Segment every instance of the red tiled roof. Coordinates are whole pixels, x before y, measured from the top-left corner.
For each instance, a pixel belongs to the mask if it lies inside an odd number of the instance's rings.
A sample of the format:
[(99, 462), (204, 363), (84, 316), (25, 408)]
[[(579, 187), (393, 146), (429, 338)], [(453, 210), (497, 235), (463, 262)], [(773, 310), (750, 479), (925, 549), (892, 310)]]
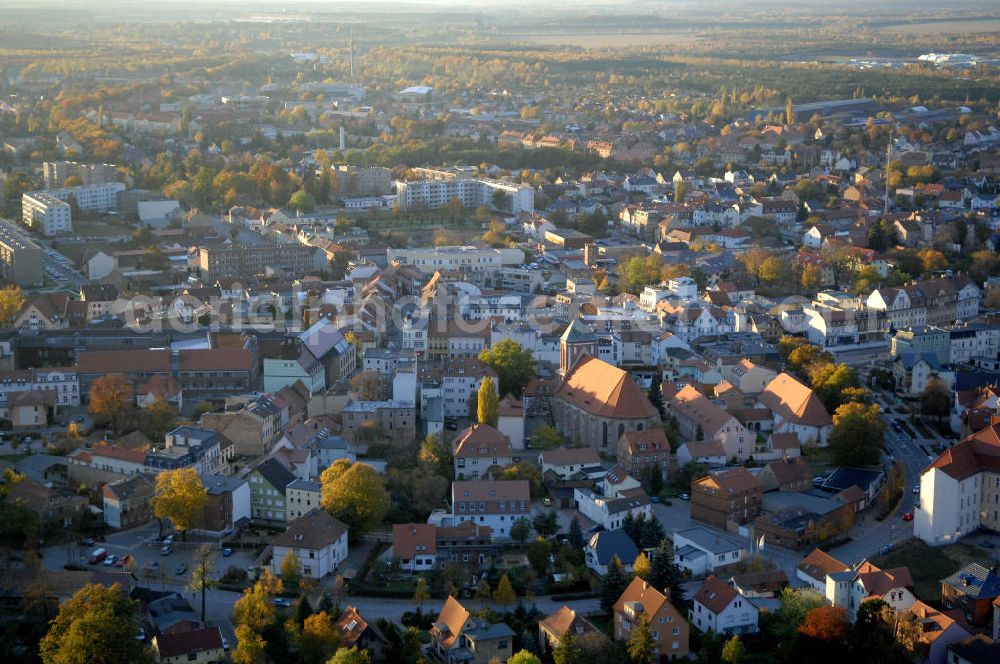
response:
[(555, 393), (555, 397), (571, 404), (592, 415), (617, 419), (646, 419), (656, 417), (658, 413), (646, 396), (626, 372), (597, 358), (584, 355), (577, 362), (567, 375)]

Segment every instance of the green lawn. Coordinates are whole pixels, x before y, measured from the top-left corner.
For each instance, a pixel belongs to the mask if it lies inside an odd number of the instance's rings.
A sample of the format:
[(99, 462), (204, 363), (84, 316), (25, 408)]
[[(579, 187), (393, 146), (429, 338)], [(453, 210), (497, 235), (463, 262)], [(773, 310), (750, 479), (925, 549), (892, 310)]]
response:
[(62, 242), (57, 245), (56, 249), (72, 261), (75, 262), (88, 250), (102, 250), (111, 251), (116, 248), (107, 242), (93, 241), (95, 242), (84, 242), (74, 243)]
[(827, 471), (836, 466), (833, 457), (833, 451), (829, 448), (807, 447), (802, 449), (812, 470), (815, 475), (822, 475), (827, 473)]
[(960, 567), (966, 563), (984, 558), (983, 551), (971, 545), (962, 543), (940, 547), (932, 547), (919, 540), (913, 539), (901, 545), (889, 553), (872, 559), (873, 563), (882, 568), (907, 566), (914, 580), (914, 588), (916, 595), (925, 601), (934, 601), (940, 597), (940, 581), (953, 573)]
[(83, 236), (116, 236), (124, 234), (131, 234), (133, 230), (130, 226), (111, 224), (101, 221), (73, 221), (73, 234)]

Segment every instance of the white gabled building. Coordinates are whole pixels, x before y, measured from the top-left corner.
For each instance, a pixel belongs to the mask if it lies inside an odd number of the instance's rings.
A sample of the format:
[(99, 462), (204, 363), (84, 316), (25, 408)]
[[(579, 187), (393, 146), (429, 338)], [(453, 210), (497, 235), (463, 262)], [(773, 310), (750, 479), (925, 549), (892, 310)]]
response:
[(1000, 424), (992, 424), (940, 454), (921, 475), (919, 508), (914, 509), (914, 535), (930, 545), (949, 544), (978, 529), (1000, 531)]
[(336, 571), (348, 554), (348, 527), (323, 509), (317, 509), (292, 522), (286, 531), (278, 535), (272, 542), (273, 553), (272, 566), (275, 575), (280, 575), (282, 562), (290, 550), (300, 563), (302, 576), (309, 579), (320, 579)]
[(709, 576), (692, 598), (692, 606), (690, 614), (690, 621), (693, 627), (703, 633), (711, 632), (726, 635), (758, 632), (758, 621), (759, 613), (757, 607), (744, 597), (732, 586), (716, 576)]

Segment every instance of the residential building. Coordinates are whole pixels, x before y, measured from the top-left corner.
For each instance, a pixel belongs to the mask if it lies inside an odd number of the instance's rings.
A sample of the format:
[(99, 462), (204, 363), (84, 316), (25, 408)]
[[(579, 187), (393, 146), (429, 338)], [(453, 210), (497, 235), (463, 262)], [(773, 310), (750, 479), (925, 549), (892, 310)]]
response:
[(216, 279), (230, 277), (246, 278), (252, 276), (265, 274), (269, 268), (292, 275), (298, 276), (316, 273), (323, 269), (326, 264), (326, 255), (320, 248), (295, 242), (282, 244), (240, 245), (228, 243), (217, 245), (200, 246), (196, 265), (205, 279)]
[(173, 470), (181, 468), (194, 468), (199, 474), (228, 475), (231, 462), (236, 448), (232, 442), (213, 430), (184, 425), (165, 434), (165, 444), (163, 448), (155, 448), (146, 454), (145, 466), (148, 473), (155, 474), (164, 470)]
[(0, 219), (0, 278), (16, 285), (24, 287), (40, 285), (44, 280), (42, 261), (42, 248), (33, 240), (13, 223), (4, 219)]
[(303, 479), (296, 479), (287, 485), (285, 499), (287, 520), (291, 522), (302, 517), (313, 510), (321, 508), (322, 484), (318, 481)]
[(64, 493), (29, 479), (25, 479), (10, 486), (7, 491), (6, 501), (10, 503), (19, 503), (37, 515), (39, 524), (44, 530), (53, 529), (63, 530), (73, 527), (87, 509), (88, 502), (86, 497), (71, 493)]
[(428, 652), (435, 659), (443, 664), (488, 664), (495, 658), (504, 663), (512, 656), (514, 633), (505, 623), (489, 623), (480, 618), (476, 618), (453, 597), (449, 595), (430, 630), (431, 641)]
[(758, 608), (732, 586), (717, 576), (709, 576), (692, 598), (692, 607), (690, 613), (691, 624), (702, 633), (713, 632), (727, 636), (758, 632)]
[(43, 176), (46, 189), (56, 189), (63, 188), (67, 179), (74, 176), (79, 179), (83, 185), (103, 184), (109, 182), (118, 181), (122, 176), (117, 166), (110, 164), (86, 164), (73, 161), (45, 161), (43, 165)]
[(639, 475), (649, 467), (656, 467), (665, 477), (669, 469), (671, 452), (671, 448), (664, 429), (657, 428), (644, 431), (627, 431), (619, 440), (617, 454), (617, 461), (630, 475)]
[(552, 398), (551, 407), (556, 429), (570, 440), (579, 441), (600, 451), (610, 452), (616, 449), (618, 441), (625, 432), (646, 430), (660, 421), (659, 414), (643, 392), (626, 372), (595, 357), (585, 355), (580, 357), (565, 376)]
[(22, 194), (22, 221), (26, 225), (47, 237), (68, 233), (72, 231), (72, 222), (71, 205), (45, 192), (31, 192)]
[(1000, 423), (993, 423), (944, 451), (921, 473), (920, 488), (920, 507), (914, 510), (914, 535), (932, 546), (953, 543), (965, 535), (982, 528), (993, 531), (1000, 531)]
[(400, 210), (419, 208), (438, 209), (454, 199), (460, 200), (465, 208), (476, 208), (482, 206), (496, 207), (505, 213), (515, 216), (534, 213), (534, 189), (529, 186), (493, 180), (458, 177), (407, 181), (396, 180), (395, 185)]
[(803, 444), (811, 442), (825, 447), (832, 427), (832, 419), (827, 410), (816, 394), (807, 386), (803, 384), (787, 373), (781, 373), (769, 383), (758, 396), (758, 403), (772, 410), (774, 414), (774, 433), (796, 433)]
[(602, 530), (593, 534), (584, 548), (586, 566), (601, 576), (605, 576), (616, 558), (626, 574), (631, 574), (633, 570), (633, 565), (640, 552), (634, 541), (622, 529)]
[(966, 638), (954, 642), (948, 645), (946, 651), (947, 664), (991, 664), (1000, 658), (1000, 644), (987, 636), (982, 634), (975, 634)]
[(689, 651), (689, 625), (679, 610), (670, 602), (669, 598), (640, 578), (635, 577), (613, 607), (613, 630), (615, 641), (628, 641), (635, 623), (640, 620), (647, 620), (650, 626), (655, 646), (653, 655), (661, 661), (667, 660), (672, 661), (687, 658)]
[(451, 525), (457, 525), (464, 521), (487, 526), (498, 539), (509, 539), (510, 528), (517, 519), (530, 517), (530, 488), (527, 480), (510, 480), (506, 481), (486, 480), (473, 481), (452, 481), (452, 502)]
[(392, 558), (399, 562), (401, 569), (411, 573), (417, 573), (434, 569), (437, 558), (437, 526), (432, 524), (394, 524), (392, 528)]
[(287, 522), (286, 511), (286, 488), (297, 478), (276, 459), (266, 459), (250, 471), (247, 477), (250, 485), (251, 497), (251, 517), (252, 521), (266, 524), (283, 525)]
[(411, 402), (404, 402), (392, 400), (385, 401), (352, 401), (345, 406), (341, 412), (342, 420), (342, 435), (349, 440), (355, 441), (367, 433), (375, 432), (379, 435), (400, 442), (412, 442), (416, 437), (416, 406)]
[(288, 422), (288, 409), (280, 403), (273, 394), (266, 394), (237, 410), (218, 413), (206, 413), (201, 416), (201, 423), (203, 427), (214, 430), (233, 442), (236, 454), (248, 456), (259, 456), (269, 451), (280, 437), (283, 428)]
[(948, 655), (948, 646), (969, 637), (970, 633), (951, 613), (938, 610), (921, 601), (917, 600), (902, 617), (911, 620), (915, 623), (916, 638), (915, 649), (922, 654), (928, 664), (949, 664)]
[(66, 203), (73, 203), (81, 210), (100, 212), (116, 211), (118, 207), (118, 196), (127, 189), (124, 183), (112, 181), (46, 190), (44, 193)]
[(502, 268), (523, 265), (525, 256), (520, 249), (506, 249), (482, 248), (470, 246), (439, 246), (441, 247), (391, 248), (386, 250), (386, 259), (388, 263), (412, 266), (426, 276), (430, 276), (438, 272), (460, 273), (471, 276), (480, 284), (498, 278)]
[(541, 452), (539, 456), (539, 464), (544, 478), (551, 473), (553, 477), (563, 481), (572, 479), (588, 469), (598, 469), (602, 471), (600, 455), (593, 448), (587, 447), (570, 448), (560, 447)]
[(825, 595), (826, 589), (827, 577), (831, 575), (850, 571), (851, 567), (817, 548), (796, 565), (796, 577), (810, 586), (815, 590)]
[(792, 457), (769, 462), (757, 476), (761, 483), (764, 491), (770, 491), (774, 490), (791, 492), (810, 491), (813, 487), (813, 477), (812, 470), (807, 460), (803, 457)]
[(104, 523), (114, 529), (123, 530), (143, 525), (153, 519), (152, 501), (154, 490), (154, 484), (143, 475), (136, 475), (106, 484), (102, 488)]
[(575, 488), (573, 492), (574, 505), (581, 514), (607, 530), (613, 530), (624, 527), (625, 519), (630, 515), (634, 518), (649, 518), (652, 513), (651, 500), (641, 488), (630, 489), (622, 492), (617, 496), (599, 494), (589, 489)]
[(941, 603), (946, 610), (959, 610), (968, 624), (980, 628), (992, 626), (994, 614), (993, 604), (1000, 595), (1000, 578), (995, 571), (972, 561), (941, 581)]
[(474, 423), (458, 434), (452, 442), (452, 452), (454, 467), (454, 476), (456, 480), (481, 479), (493, 476), (503, 469), (513, 464), (513, 450), (508, 438), (490, 425)]
[(674, 563), (681, 568), (690, 571), (691, 575), (717, 574), (729, 567), (738, 564), (749, 556), (747, 548), (740, 540), (716, 533), (700, 526), (679, 530), (673, 534)]
[(235, 532), (251, 522), (251, 491), (250, 484), (246, 478), (221, 475), (201, 475), (202, 482), (206, 489), (208, 498), (201, 520), (196, 529), (199, 533), (208, 536), (221, 537)]
[(348, 554), (348, 527), (323, 509), (317, 509), (291, 522), (287, 530), (270, 541), (273, 551), (272, 564), (274, 575), (280, 575), (281, 562), (290, 552), (298, 558), (303, 578), (319, 580), (336, 571)]
[(220, 628), (215, 626), (178, 631), (164, 631), (153, 636), (151, 643), (152, 648), (160, 664), (186, 664), (190, 662), (197, 664), (220, 664), (228, 660), (223, 644)]
[(579, 642), (583, 640), (596, 639), (603, 642), (608, 638), (594, 625), (576, 611), (565, 605), (555, 612), (539, 620), (538, 627), (538, 644), (543, 654), (550, 653), (557, 648), (568, 633)]
[(744, 468), (740, 467), (729, 470), (718, 472), (692, 482), (691, 489), (691, 518), (726, 530), (730, 524), (747, 524), (761, 514), (762, 488), (760, 481)]
[(904, 567), (883, 570), (867, 561), (863, 561), (851, 570), (828, 575), (825, 595), (828, 602), (845, 610), (853, 623), (856, 619), (858, 610), (863, 602), (872, 599), (880, 599), (886, 602), (893, 610), (901, 612), (909, 609), (916, 600), (912, 591), (913, 581), (908, 568)]
[(744, 460), (753, 454), (755, 438), (739, 420), (690, 385), (685, 385), (668, 403), (668, 410), (673, 413), (678, 423), (678, 430), (682, 440), (695, 442), (710, 441), (720, 443), (727, 458)]
[(357, 648), (368, 653), (373, 662), (385, 662), (385, 651), (390, 642), (376, 625), (369, 623), (354, 606), (348, 605), (333, 625), (340, 638), (340, 648)]

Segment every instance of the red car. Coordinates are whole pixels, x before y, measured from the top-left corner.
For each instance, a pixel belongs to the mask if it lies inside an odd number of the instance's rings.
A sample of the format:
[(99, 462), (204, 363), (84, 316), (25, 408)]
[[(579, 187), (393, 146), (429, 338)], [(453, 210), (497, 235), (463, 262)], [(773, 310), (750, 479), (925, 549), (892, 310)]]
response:
[(912, 521), (914, 517), (912, 512), (908, 512), (903, 515), (902, 519), (905, 521)]

